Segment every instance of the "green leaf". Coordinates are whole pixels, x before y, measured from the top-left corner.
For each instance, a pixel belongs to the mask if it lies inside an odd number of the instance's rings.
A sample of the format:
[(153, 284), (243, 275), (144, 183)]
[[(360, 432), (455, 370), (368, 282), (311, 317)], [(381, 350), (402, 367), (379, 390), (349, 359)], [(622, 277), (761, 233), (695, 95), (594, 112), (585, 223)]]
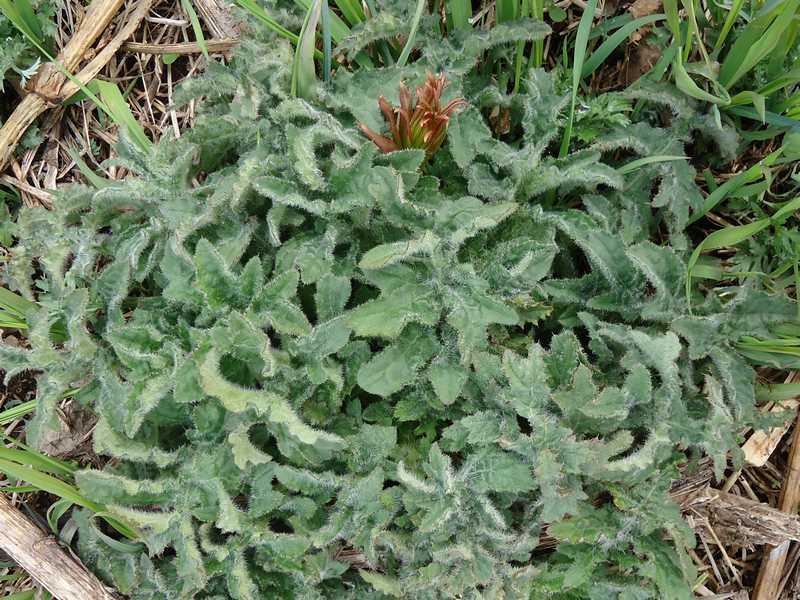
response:
[(566, 127), (563, 135), (558, 157), (563, 158), (568, 154), (572, 133), (577, 97), (581, 80), (589, 37), (597, 6), (597, 0), (590, 0), (584, 9), (579, 23), (575, 42), (572, 69), (572, 83), (571, 104)]
[(317, 26), (321, 16), (322, 0), (313, 0), (308, 9), (299, 37), (292, 67), (291, 94), (304, 99), (309, 99), (313, 96), (316, 85), (316, 73), (314, 59), (316, 32)]
[(97, 79), (93, 82), (97, 86), (101, 98), (110, 113), (112, 118), (127, 134), (142, 151), (149, 151), (153, 144), (146, 135), (138, 120), (134, 117), (128, 105), (116, 84)]
[(364, 255), (359, 263), (359, 267), (363, 269), (377, 269), (398, 263), (417, 254), (426, 253), (430, 252), (438, 241), (435, 235), (429, 232), (420, 238), (402, 242), (397, 242), (375, 246)]
[(403, 596), (402, 588), (400, 582), (395, 579), (374, 571), (368, 571), (363, 569), (359, 569), (359, 575), (376, 590), (382, 593), (390, 596), (399, 598)]
[(488, 451), (479, 454), (470, 461), (470, 468), (474, 470), (474, 489), (479, 492), (525, 492), (536, 488), (532, 468), (509, 453), (494, 451)]
[(601, 44), (590, 56), (583, 65), (580, 77), (585, 78), (591, 75), (615, 49), (628, 39), (632, 33), (647, 25), (658, 22), (667, 18), (665, 14), (654, 14), (640, 17), (628, 22), (618, 29)]
[(417, 0), (416, 8), (411, 23), (411, 28), (405, 44), (397, 62), (397, 67), (404, 67), (414, 47), (414, 44), (417, 32), (426, 4), (425, 0)]
[(199, 370), (201, 386), (205, 393), (218, 399), (225, 408), (231, 412), (240, 413), (251, 409), (275, 425), (285, 426), (288, 433), (302, 443), (330, 450), (343, 447), (345, 442), (338, 436), (314, 429), (303, 423), (285, 399), (271, 392), (247, 389), (226, 380), (219, 369), (219, 357), (214, 350), (208, 352)]
[(209, 57), (207, 44), (205, 39), (199, 19), (191, 3), (191, 0), (181, 0), (181, 6), (189, 18), (195, 37), (203, 55), (208, 61)]
[(220, 253), (205, 239), (200, 239), (196, 246), (194, 260), (197, 273), (196, 285), (203, 294), (212, 308), (219, 309), (236, 304), (238, 299), (237, 289), (238, 285), (235, 277)]
[(446, 406), (452, 404), (458, 397), (468, 377), (466, 369), (459, 364), (454, 362), (444, 361), (432, 363), (428, 371), (428, 377), (440, 401)]
[(504, 303), (478, 290), (454, 290), (450, 299), (452, 309), (447, 316), (447, 321), (459, 332), (459, 342), (462, 355), (466, 355), (473, 349), (481, 348), (485, 343), (487, 325), (495, 323), (506, 325), (514, 325), (519, 322), (519, 318), (515, 310)]
[(438, 345), (429, 332), (419, 326), (412, 325), (406, 328), (402, 335), (392, 344), (376, 355), (358, 371), (358, 383), (361, 388), (370, 393), (385, 397), (397, 392), (414, 381), (418, 372), (436, 351)]
[(321, 321), (325, 321), (341, 314), (346, 305), (351, 293), (351, 286), (349, 278), (328, 274), (319, 279), (316, 285), (315, 300), (315, 305), (318, 317)]
[(366, 302), (349, 312), (346, 322), (358, 336), (374, 336), (390, 338), (396, 338), (408, 323), (414, 322), (432, 326), (438, 322), (441, 309), (432, 290), (417, 284), (405, 284), (391, 290), (377, 299)]

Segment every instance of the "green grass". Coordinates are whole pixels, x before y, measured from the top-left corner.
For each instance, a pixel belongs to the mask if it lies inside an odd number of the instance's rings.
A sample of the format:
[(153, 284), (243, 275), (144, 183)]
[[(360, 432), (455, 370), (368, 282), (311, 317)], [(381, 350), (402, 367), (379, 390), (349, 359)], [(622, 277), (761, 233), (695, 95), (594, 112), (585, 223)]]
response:
[(572, 83), (570, 107), (567, 117), (567, 124), (563, 136), (559, 152), (560, 158), (568, 154), (574, 123), (575, 111), (584, 65), (589, 37), (594, 19), (598, 0), (589, 0), (581, 18), (577, 31), (572, 64)]
[(0, 447), (0, 471), (10, 480), (24, 482), (37, 491), (48, 493), (58, 497), (62, 501), (61, 508), (65, 512), (64, 503), (68, 503), (67, 508), (76, 505), (87, 509), (95, 513), (111, 527), (128, 540), (137, 540), (140, 536), (133, 528), (109, 513), (105, 506), (95, 502), (83, 495), (74, 484), (74, 475), (77, 468), (72, 464), (52, 458), (37, 451), (16, 440), (6, 437), (6, 441), (16, 447)]
[(17, 329), (24, 330), (28, 328), (26, 316), (39, 307), (36, 304), (23, 298), (23, 297), (3, 287), (0, 287), (0, 328), (5, 329)]
[(13, 407), (0, 411), (0, 426), (9, 424), (30, 414), (35, 411), (36, 405), (37, 404), (36, 400), (26, 401)]

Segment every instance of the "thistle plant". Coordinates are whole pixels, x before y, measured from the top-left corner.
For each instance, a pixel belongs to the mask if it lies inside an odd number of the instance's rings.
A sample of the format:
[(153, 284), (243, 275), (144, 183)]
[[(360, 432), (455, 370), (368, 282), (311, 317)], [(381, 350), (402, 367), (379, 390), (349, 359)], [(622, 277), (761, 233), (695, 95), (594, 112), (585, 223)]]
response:
[[(665, 129), (643, 119), (623, 129), (600, 124), (592, 146), (553, 157), (568, 102), (545, 71), (526, 71), (514, 97), (486, 93), (487, 79), (475, 67), (490, 48), (536, 38), (541, 29), (520, 24), (441, 39), (420, 31), (421, 60), (408, 66), (338, 73), (317, 102), (292, 97), (289, 44), (243, 40), (234, 59), (187, 83), (174, 102), (205, 97), (195, 128), (146, 152), (122, 142), (117, 161), (135, 175), (96, 189), (83, 186), (61, 189), (54, 212), (25, 209), (2, 282), (39, 307), (27, 314), (29, 347), (0, 346), (0, 364), (10, 377), (27, 369), (39, 372), (36, 415), (26, 429), (31, 446), (60, 423), (58, 409), (66, 391), (97, 414), (94, 450), (113, 459), (102, 469), (82, 469), (74, 475), (81, 493), (142, 533), (143, 551), (122, 547), (96, 528), (90, 515), (77, 511), (77, 550), (85, 562), (132, 600), (390, 600), (572, 600), (579, 598), (690, 600), (696, 576), (688, 551), (695, 539), (667, 492), (689, 447), (711, 455), (721, 476), (740, 429), (754, 422), (754, 373), (735, 345), (742, 335), (764, 338), (772, 326), (795, 317), (795, 305), (755, 283), (723, 298), (698, 286), (690, 309), (684, 293), (688, 253), (684, 231), (691, 211), (704, 203), (688, 161), (613, 163), (613, 156), (680, 156), (707, 120), (670, 87), (637, 90), (646, 116), (654, 102), (669, 104), (675, 114)], [(399, 108), (362, 102), (428, 71), (449, 73), (457, 100), (441, 105), (446, 79), (430, 75), (415, 97), (402, 85)], [(481, 112), (507, 107), (514, 142), (497, 138)], [(355, 122), (380, 128), (382, 111), (393, 139), (379, 135)], [(545, 530), (557, 543), (552, 553), (538, 545)]]
[(400, 107), (396, 108), (381, 95), (378, 101), (379, 107), (390, 127), (391, 138), (377, 133), (363, 124), (359, 125), (362, 132), (374, 142), (382, 152), (387, 153), (405, 149), (423, 149), (428, 159), (439, 149), (445, 138), (450, 117), (458, 110), (467, 105), (463, 98), (455, 98), (442, 107), (442, 94), (448, 83), (444, 73), (438, 76), (428, 73), (424, 85), (418, 88), (414, 97), (404, 82), (400, 83)]

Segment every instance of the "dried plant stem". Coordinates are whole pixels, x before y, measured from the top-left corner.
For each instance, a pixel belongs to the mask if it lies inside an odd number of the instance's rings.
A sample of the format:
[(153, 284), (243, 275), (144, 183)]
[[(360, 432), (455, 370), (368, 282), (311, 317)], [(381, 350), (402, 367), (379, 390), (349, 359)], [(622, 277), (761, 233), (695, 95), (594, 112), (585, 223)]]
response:
[(0, 175), (0, 180), (34, 197), (43, 205), (48, 208), (52, 208), (53, 204), (53, 195), (48, 191), (35, 187), (8, 175)]
[(233, 16), (229, 3), (225, 0), (193, 0), (193, 5), (214, 37), (221, 38), (236, 38), (239, 34), (239, 24)]
[[(707, 538), (716, 543), (735, 541), (739, 546), (756, 545), (780, 545), (784, 540), (800, 541), (800, 517), (772, 507), (765, 503), (752, 500), (743, 496), (727, 493), (707, 486), (683, 497), (679, 500), (682, 510), (696, 522), (696, 532), (703, 538)], [(707, 535), (709, 530), (713, 530), (714, 535)]]
[[(55, 62), (46, 64), (31, 84), (30, 93), (26, 95), (0, 130), (0, 170), (4, 168), (21, 138), (32, 122), (50, 106), (63, 100), (78, 91), (79, 87), (74, 81), (68, 81), (64, 71), (74, 72), (89, 49), (108, 26), (124, 0), (94, 0), (87, 11), (80, 27), (56, 58)], [(106, 46), (75, 76), (82, 84), (86, 84), (101, 70), (123, 43), (133, 32), (149, 10), (153, 0), (143, 0), (136, 3), (129, 19)]]
[[(191, 42), (168, 44), (153, 44), (134, 42), (126, 42), (120, 47), (123, 51), (135, 53), (159, 55), (164, 54), (200, 54), (202, 50), (197, 42)], [(224, 39), (211, 39), (206, 41), (207, 48), (210, 53), (221, 52), (225, 52), (235, 47), (238, 43), (237, 39), (229, 38)]]
[(22, 136), (35, 119), (47, 109), (48, 104), (41, 96), (31, 93), (24, 97), (7, 120), (0, 129), (0, 169), (4, 168)]
[(43, 532), (25, 517), (4, 495), (0, 494), (0, 548), (13, 559), (16, 563), (59, 600), (111, 600), (115, 597), (108, 591), (102, 583), (81, 564), (70, 556), (58, 545), (57, 541)]
[[(153, 0), (140, 0), (123, 27), (119, 29), (109, 43), (74, 77), (84, 85), (91, 81), (109, 61), (127, 38), (131, 36), (148, 13)], [(74, 81), (67, 81), (62, 88), (59, 95), (61, 99), (66, 99), (79, 91), (79, 87)]]
[[(789, 548), (789, 539), (776, 546), (764, 548), (764, 554), (754, 590), (753, 600), (772, 600), (778, 597), (783, 571)], [(795, 428), (787, 466), (787, 470), (779, 499), (779, 509), (784, 512), (795, 516), (800, 498), (800, 417), (795, 424)]]
[[(31, 83), (31, 91), (20, 103), (0, 130), (0, 169), (4, 168), (22, 136), (33, 121), (48, 108), (49, 104), (56, 100), (66, 77), (55, 64), (49, 63), (44, 65), (36, 78)], [(63, 68), (70, 72), (75, 70), (87, 51), (109, 24), (123, 3), (123, 0), (94, 0), (87, 11), (80, 27), (55, 59)]]

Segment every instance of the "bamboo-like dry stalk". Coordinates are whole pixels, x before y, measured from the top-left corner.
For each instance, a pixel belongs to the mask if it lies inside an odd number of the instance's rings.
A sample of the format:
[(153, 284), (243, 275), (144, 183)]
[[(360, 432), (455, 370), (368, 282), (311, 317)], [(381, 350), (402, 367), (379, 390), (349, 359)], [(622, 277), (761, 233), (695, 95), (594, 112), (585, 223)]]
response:
[[(126, 42), (121, 46), (121, 50), (128, 52), (135, 53), (160, 55), (165, 54), (198, 54), (202, 52), (199, 43), (195, 42), (190, 42), (170, 44), (154, 44), (135, 42)], [(223, 39), (211, 39), (206, 41), (207, 48), (210, 53), (225, 52), (235, 47), (238, 43), (238, 39), (228, 38)]]
[[(779, 590), (783, 574), (783, 570), (790, 545), (789, 540), (785, 539), (777, 545), (765, 549), (753, 594), (753, 600), (773, 600), (778, 597)], [(794, 517), (797, 513), (798, 504), (800, 504), (800, 416), (795, 424), (795, 428), (787, 465), (787, 469), (779, 500), (779, 509), (784, 512)]]
[(237, 38), (239, 34), (239, 24), (233, 15), (231, 10), (230, 3), (225, 0), (193, 0), (193, 5), (205, 23), (210, 32), (217, 38)]
[[(0, 171), (4, 168), (22, 136), (35, 119), (54, 103), (62, 99), (59, 94), (66, 79), (65, 75), (54, 63), (48, 63), (42, 67), (39, 73), (30, 83), (29, 91), (0, 130)], [(93, 0), (79, 28), (56, 58), (56, 62), (69, 72), (73, 72), (83, 59), (87, 51), (111, 22), (125, 0)]]
[[(154, 0), (140, 0), (125, 23), (116, 33), (110, 41), (75, 77), (83, 85), (89, 83), (109, 61), (128, 37), (133, 34), (149, 11)], [(66, 99), (79, 91), (80, 87), (74, 81), (66, 81), (59, 93), (60, 99)]]
[(80, 563), (65, 552), (54, 538), (44, 533), (17, 509), (4, 495), (0, 493), (0, 547), (8, 556), (54, 596), (60, 600), (112, 600), (116, 597), (91, 573)]

